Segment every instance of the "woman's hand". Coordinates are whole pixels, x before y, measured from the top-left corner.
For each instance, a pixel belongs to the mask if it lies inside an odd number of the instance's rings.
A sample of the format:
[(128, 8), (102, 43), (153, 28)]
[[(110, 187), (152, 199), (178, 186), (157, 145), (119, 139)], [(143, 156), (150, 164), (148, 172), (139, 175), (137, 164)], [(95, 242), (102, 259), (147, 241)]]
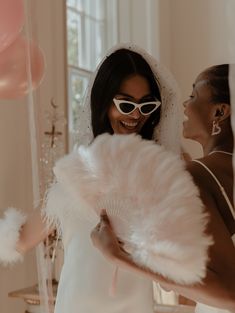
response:
[(123, 249), (122, 249), (120, 241), (118, 240), (113, 231), (109, 220), (107, 215), (105, 211), (102, 211), (100, 218), (100, 221), (91, 233), (91, 238), (94, 246), (103, 254), (108, 258), (113, 260), (114, 259), (123, 253)]

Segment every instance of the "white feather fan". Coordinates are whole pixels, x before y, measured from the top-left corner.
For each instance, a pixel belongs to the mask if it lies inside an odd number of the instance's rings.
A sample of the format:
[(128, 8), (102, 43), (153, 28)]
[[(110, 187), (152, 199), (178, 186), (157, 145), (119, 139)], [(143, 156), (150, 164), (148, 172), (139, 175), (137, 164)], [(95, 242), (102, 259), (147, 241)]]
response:
[(99, 215), (101, 209), (106, 209), (115, 232), (125, 244), (125, 249), (129, 251), (136, 263), (177, 282), (189, 284), (200, 281), (205, 275), (208, 248), (213, 242), (204, 232), (207, 221), (207, 216), (203, 211), (203, 207), (197, 187), (193, 183), (191, 175), (185, 169), (184, 162), (177, 156), (165, 150), (154, 142), (143, 140), (137, 135), (112, 135), (104, 134), (95, 139), (93, 143), (87, 147), (82, 146), (75, 152), (58, 161), (54, 171), (58, 181), (68, 193), (78, 201), (86, 202), (88, 210), (95, 210)]

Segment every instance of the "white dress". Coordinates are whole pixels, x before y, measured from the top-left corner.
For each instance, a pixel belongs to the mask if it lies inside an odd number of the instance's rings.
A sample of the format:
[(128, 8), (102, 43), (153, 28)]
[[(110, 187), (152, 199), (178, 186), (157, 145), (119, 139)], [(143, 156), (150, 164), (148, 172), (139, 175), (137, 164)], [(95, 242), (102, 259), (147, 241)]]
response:
[(63, 222), (64, 230), (63, 234), (65, 249), (65, 258), (59, 283), (58, 290), (55, 313), (125, 313), (153, 313), (153, 292), (152, 281), (141, 277), (132, 273), (119, 269), (116, 286), (116, 290), (114, 295), (110, 295), (110, 289), (112, 284), (115, 267), (104, 258), (98, 250), (94, 248), (90, 239), (90, 233), (94, 226), (94, 224), (84, 219), (80, 220), (74, 217), (72, 222), (71, 217)]

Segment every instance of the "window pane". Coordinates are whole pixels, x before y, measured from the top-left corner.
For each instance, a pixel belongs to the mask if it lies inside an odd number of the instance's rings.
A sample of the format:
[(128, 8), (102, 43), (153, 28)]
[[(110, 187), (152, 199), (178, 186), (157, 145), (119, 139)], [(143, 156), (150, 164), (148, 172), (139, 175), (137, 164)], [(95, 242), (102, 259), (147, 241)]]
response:
[(91, 72), (94, 71), (97, 65), (100, 61), (108, 47), (108, 38), (107, 34), (109, 31), (107, 24), (107, 19), (110, 20), (107, 16), (107, 0), (66, 0), (67, 6), (67, 31), (68, 79), (68, 100), (69, 106), (68, 111), (69, 115), (69, 119), (68, 123), (70, 136), (69, 141), (69, 147), (71, 148), (76, 140), (77, 133), (78, 129), (84, 127), (80, 118), (79, 117), (84, 109), (82, 106), (82, 99), (88, 84), (89, 77)]
[(102, 22), (96, 25), (95, 29), (96, 35), (95, 33), (96, 43), (96, 58), (95, 62), (94, 67), (96, 67), (102, 58), (107, 45), (106, 40), (105, 24)]
[(83, 12), (84, 8), (85, 0), (67, 0), (67, 6), (75, 9), (81, 12), (82, 10)]
[(82, 36), (82, 51), (80, 63), (82, 68), (83, 68), (89, 71), (92, 71), (93, 69), (90, 62), (91, 47), (90, 42), (91, 44), (91, 21), (89, 17), (85, 16), (84, 17), (83, 21)]
[(68, 9), (67, 16), (67, 31), (68, 51), (68, 63), (71, 65), (78, 66), (79, 64), (81, 44), (81, 20), (80, 15)]
[(76, 132), (79, 126), (78, 123), (78, 118), (79, 110), (81, 105), (81, 101), (85, 93), (88, 84), (89, 76), (78, 71), (73, 69), (70, 69), (68, 74), (69, 76), (69, 100), (70, 108), (69, 117), (70, 115), (69, 127), (71, 132)]
[(77, 0), (77, 9), (80, 11), (84, 11), (84, 6), (85, 0)]
[[(75, 9), (69, 8), (67, 10), (68, 36), (67, 34), (68, 42), (68, 63), (71, 65), (76, 66), (89, 71), (93, 71), (97, 65), (101, 58), (106, 48), (106, 38), (105, 19), (101, 20), (96, 17), (103, 18), (105, 13), (105, 0), (71, 0), (66, 2), (72, 4), (77, 7)], [(86, 13), (84, 14), (77, 10), (78, 6), (81, 10), (81, 8), (85, 8)]]
[(105, 34), (106, 34), (104, 25), (106, 25), (102, 22), (98, 22), (95, 20), (88, 17), (86, 17), (85, 22), (85, 31), (83, 35), (83, 43), (84, 41), (83, 50), (83, 58), (81, 66), (86, 69), (90, 71), (93, 71), (96, 67), (100, 61), (103, 55), (106, 48), (106, 38)]
[(67, 0), (67, 6), (68, 6), (76, 8), (77, 6), (77, 2), (79, 1), (75, 0)]
[(105, 6), (106, 2), (105, 0), (95, 0), (96, 2), (96, 19), (100, 20), (104, 20), (105, 18), (106, 12), (105, 14), (106, 4)]
[(91, 4), (91, 0), (86, 0), (84, 4), (84, 11), (86, 15), (92, 15), (92, 9), (94, 8), (96, 0), (93, 0), (92, 6)]
[(87, 0), (85, 1), (84, 2), (84, 7), (83, 7), (85, 14), (89, 16), (99, 20), (103, 20), (105, 17), (105, 8), (106, 0)]

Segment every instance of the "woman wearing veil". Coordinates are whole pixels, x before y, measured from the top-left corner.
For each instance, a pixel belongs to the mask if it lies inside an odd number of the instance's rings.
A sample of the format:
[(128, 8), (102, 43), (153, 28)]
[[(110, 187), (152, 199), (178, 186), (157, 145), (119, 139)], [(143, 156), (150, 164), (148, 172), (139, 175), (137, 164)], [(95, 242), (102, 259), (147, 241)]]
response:
[[(112, 283), (115, 267), (109, 262), (94, 248), (90, 239), (90, 232), (99, 219), (98, 215), (86, 209), (86, 204), (78, 201), (69, 194), (67, 186), (55, 181), (49, 191), (42, 214), (38, 212), (28, 219), (17, 210), (9, 209), (1, 221), (4, 226), (0, 229), (1, 237), (5, 239), (0, 242), (0, 260), (4, 263), (14, 262), (22, 258), (22, 254), (29, 250), (42, 240), (56, 227), (62, 237), (65, 251), (65, 258), (59, 283), (55, 312), (60, 313), (68, 312), (73, 313), (79, 312), (84, 313), (119, 313), (123, 312), (136, 313), (153, 313), (153, 291), (151, 279), (139, 277), (135, 274), (120, 270), (117, 281), (117, 290), (114, 297), (110, 297), (108, 289)], [(144, 139), (151, 141), (155, 141), (167, 149), (179, 154), (180, 150), (179, 128), (180, 122), (177, 87), (170, 73), (145, 51), (131, 44), (126, 44), (113, 47), (100, 64), (91, 79), (85, 100), (80, 113), (80, 128), (78, 132), (78, 144), (89, 144), (99, 135), (106, 133), (123, 135), (138, 134)], [(67, 171), (72, 173), (72, 179), (76, 180), (76, 164), (68, 156)], [(76, 155), (76, 148), (71, 155)]]

